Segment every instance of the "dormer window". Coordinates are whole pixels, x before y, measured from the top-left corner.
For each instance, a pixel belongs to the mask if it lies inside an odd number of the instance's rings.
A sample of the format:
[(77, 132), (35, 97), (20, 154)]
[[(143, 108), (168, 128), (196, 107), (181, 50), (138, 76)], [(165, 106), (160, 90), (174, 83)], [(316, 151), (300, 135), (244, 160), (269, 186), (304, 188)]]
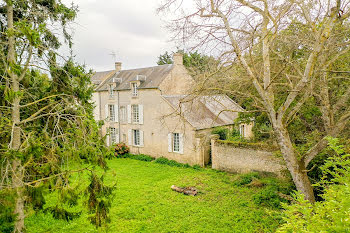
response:
[(109, 97), (112, 98), (114, 97), (114, 88), (112, 84), (110, 85), (109, 86)]
[(132, 91), (132, 95), (133, 97), (137, 97), (138, 96), (137, 83), (132, 83), (131, 85), (132, 89), (131, 87)]

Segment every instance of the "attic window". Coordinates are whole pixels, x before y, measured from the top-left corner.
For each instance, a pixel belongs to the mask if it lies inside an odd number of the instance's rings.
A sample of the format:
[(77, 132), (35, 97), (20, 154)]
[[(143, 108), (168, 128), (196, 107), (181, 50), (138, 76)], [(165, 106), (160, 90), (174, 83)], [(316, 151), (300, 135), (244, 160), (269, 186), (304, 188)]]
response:
[(138, 96), (137, 83), (133, 83), (131, 84), (132, 86), (132, 95), (133, 97), (137, 97)]

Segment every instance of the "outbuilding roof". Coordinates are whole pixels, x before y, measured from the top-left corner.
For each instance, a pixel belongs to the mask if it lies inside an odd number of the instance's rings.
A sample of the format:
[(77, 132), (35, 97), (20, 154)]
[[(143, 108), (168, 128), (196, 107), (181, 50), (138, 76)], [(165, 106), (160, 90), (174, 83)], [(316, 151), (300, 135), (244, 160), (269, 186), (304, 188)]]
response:
[(179, 114), (185, 118), (192, 126), (198, 130), (234, 124), (234, 120), (238, 117), (238, 112), (244, 112), (245, 110), (235, 102), (226, 95), (220, 95), (206, 96), (194, 97), (183, 95), (176, 95), (172, 96), (162, 96), (177, 112), (173, 114)]
[(167, 64), (165, 65), (160, 65), (158, 66), (126, 70), (122, 70), (116, 73), (107, 79), (97, 87), (96, 91), (104, 91), (108, 90), (108, 86), (113, 80), (113, 78), (118, 78), (122, 82), (117, 83), (116, 90), (130, 90), (130, 82), (137, 80), (137, 76), (142, 76), (142, 80), (139, 85), (137, 89), (150, 88), (158, 88), (161, 83), (166, 77), (170, 72), (173, 66), (172, 64)]

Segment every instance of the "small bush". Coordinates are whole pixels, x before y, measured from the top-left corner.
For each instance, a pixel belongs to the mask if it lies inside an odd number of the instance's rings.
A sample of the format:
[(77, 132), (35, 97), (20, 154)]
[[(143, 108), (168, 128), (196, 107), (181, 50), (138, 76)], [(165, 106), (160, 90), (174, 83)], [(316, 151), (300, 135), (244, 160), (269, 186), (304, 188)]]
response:
[(126, 153), (117, 157), (122, 158), (127, 158), (143, 161), (150, 162), (154, 160), (156, 159), (152, 157), (147, 155), (141, 154), (136, 154), (136, 155), (128, 153)]
[(266, 178), (261, 180), (261, 181), (264, 185), (265, 188), (253, 196), (253, 200), (255, 204), (261, 205), (273, 208), (280, 208), (282, 207), (281, 203), (290, 203), (288, 202), (290, 201), (283, 198), (278, 194), (290, 195), (295, 189), (295, 187), (293, 183), (286, 180), (279, 180), (276, 178), (272, 177), (268, 177)]
[(122, 155), (126, 154), (130, 152), (130, 148), (124, 143), (119, 143), (115, 145), (115, 156), (118, 157)]
[(147, 155), (142, 154), (138, 154), (136, 155), (131, 155), (131, 158), (134, 159), (142, 161), (150, 162), (156, 159), (152, 157)]
[(251, 183), (254, 178), (258, 179), (259, 177), (260, 179), (260, 176), (258, 172), (252, 172), (250, 173), (241, 175), (238, 180), (237, 179), (234, 183), (234, 185), (239, 186), (241, 186), (246, 185)]
[(265, 188), (258, 193), (253, 196), (253, 200), (255, 204), (262, 205), (273, 208), (281, 208), (281, 202), (286, 202), (288, 201), (282, 198), (278, 195), (278, 188), (274, 186), (269, 186)]
[(170, 160), (166, 158), (162, 157), (158, 158), (155, 161), (155, 162), (160, 164), (164, 164), (175, 167), (184, 167), (185, 165), (181, 163), (179, 163), (174, 160)]
[(202, 169), (200, 165), (195, 165), (194, 164), (193, 169), (198, 170)]
[(220, 127), (216, 128), (212, 131), (212, 134), (218, 134), (220, 138), (218, 139), (222, 140), (226, 140), (228, 136), (229, 132), (229, 129)]

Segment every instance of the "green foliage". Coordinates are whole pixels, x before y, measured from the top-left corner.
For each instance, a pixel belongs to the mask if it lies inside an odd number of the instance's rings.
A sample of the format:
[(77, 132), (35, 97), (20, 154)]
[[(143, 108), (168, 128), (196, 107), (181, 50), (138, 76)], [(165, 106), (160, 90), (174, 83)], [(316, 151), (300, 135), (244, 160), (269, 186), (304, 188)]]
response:
[(14, 223), (15, 219), (14, 210), (15, 206), (14, 205), (14, 198), (16, 194), (14, 192), (7, 190), (0, 190), (0, 232), (7, 233), (12, 233), (14, 229)]
[(126, 153), (124, 154), (123, 154), (117, 157), (122, 158), (127, 158), (143, 161), (150, 162), (156, 159), (152, 157), (147, 155), (141, 154), (132, 154)]
[(222, 140), (226, 140), (228, 137), (229, 133), (229, 129), (224, 127), (218, 127), (214, 129), (213, 129), (211, 133), (214, 134), (215, 134), (219, 135), (219, 139)]
[(251, 183), (254, 178), (258, 179), (259, 177), (260, 179), (260, 176), (258, 172), (253, 172), (245, 174), (239, 176), (239, 179), (234, 182), (234, 185), (239, 186), (247, 185), (247, 184)]
[[(212, 64), (218, 64), (217, 59), (216, 61), (213, 57), (202, 54), (197, 51), (193, 52), (189, 52), (187, 53), (182, 50), (178, 50), (178, 54), (179, 53), (183, 54), (183, 63), (186, 68), (191, 72), (196, 73), (196, 72), (200, 73), (204, 72), (210, 68), (208, 67)], [(165, 53), (160, 55), (157, 62), (158, 65), (171, 64), (173, 63), (172, 55), (170, 55), (170, 53), (166, 51)]]
[(93, 171), (90, 176), (90, 183), (88, 187), (85, 192), (88, 197), (87, 205), (89, 210), (90, 214), (92, 214), (89, 218), (92, 223), (98, 227), (104, 225), (110, 221), (110, 217), (108, 214), (112, 203), (112, 199), (114, 194), (113, 192), (117, 186), (106, 186), (103, 182), (103, 176), (100, 177), (96, 174)]
[[(0, 66), (0, 71), (2, 75), (0, 80), (0, 164), (5, 167), (11, 166), (14, 160), (21, 162), (24, 176), (22, 182), (29, 185), (24, 185), (23, 189), (25, 196), (21, 198), (26, 200), (24, 209), (38, 211), (44, 208), (46, 201), (45, 193), (58, 191), (59, 197), (53, 208), (47, 210), (57, 217), (70, 220), (72, 214), (65, 207), (78, 204), (78, 199), (76, 193), (69, 189), (70, 183), (69, 179), (75, 171), (71, 169), (71, 164), (87, 164), (107, 169), (105, 155), (109, 153), (109, 149), (105, 148), (103, 139), (99, 135), (99, 126), (93, 119), (93, 104), (91, 100), (93, 86), (90, 81), (91, 72), (86, 71), (85, 67), (74, 62), (73, 58), (61, 59), (66, 62), (57, 62), (57, 51), (61, 46), (58, 36), (57, 30), (62, 29), (64, 39), (71, 47), (71, 37), (65, 27), (76, 17), (77, 9), (75, 5), (68, 7), (59, 0), (41, 1), (31, 1), (15, 0), (13, 1), (5, 1), (2, 5), (0, 11), (1, 20), (0, 25), (2, 32), (0, 39), (0, 55), (3, 62)], [(21, 144), (19, 150), (8, 150), (11, 139), (13, 123), (11, 118), (13, 101), (18, 98), (21, 106), (20, 115)], [(15, 36), (15, 60), (8, 61), (10, 37)], [(15, 174), (10, 172), (1, 177), (8, 182), (2, 188), (11, 190), (15, 188), (11, 181)], [(8, 4), (13, 6), (13, 20), (14, 28), (10, 30), (6, 12)], [(14, 74), (18, 76), (20, 91), (14, 91), (14, 82), (10, 82)], [(8, 210), (1, 213), (9, 216), (0, 219), (15, 220)], [(50, 71), (49, 75), (41, 72), (39, 67), (46, 64), (45, 72)], [(0, 203), (11, 201), (1, 196)], [(7, 222), (1, 226), (11, 226), (12, 222)], [(9, 209), (13, 205), (13, 203), (8, 203)], [(25, 66), (28, 61), (29, 67)], [(101, 218), (106, 216), (101, 214)]]
[(126, 144), (122, 142), (123, 143), (119, 143), (114, 146), (115, 148), (115, 156), (118, 157), (125, 154), (129, 153), (130, 149)]
[(345, 153), (344, 147), (340, 145), (338, 139), (329, 138), (329, 144), (336, 154), (336, 155), (327, 159), (325, 164), (321, 168), (323, 175), (322, 179), (316, 186), (324, 186), (324, 193), (322, 197), (325, 201), (320, 201), (313, 204), (304, 200), (304, 197), (297, 192), (294, 197), (296, 203), (292, 205), (282, 205), (285, 209), (283, 220), (287, 222), (278, 229), (278, 232), (350, 232), (350, 226), (349, 216), (350, 202), (350, 154)]
[(167, 51), (163, 54), (161, 54), (158, 58), (157, 65), (159, 65), (172, 64), (173, 62), (172, 57)]
[(68, 211), (64, 208), (60, 207), (60, 205), (55, 205), (57, 206), (46, 208), (44, 212), (45, 213), (51, 213), (54, 218), (57, 219), (61, 219), (66, 221), (70, 221), (74, 219), (79, 217), (81, 214), (81, 212), (72, 212)]

